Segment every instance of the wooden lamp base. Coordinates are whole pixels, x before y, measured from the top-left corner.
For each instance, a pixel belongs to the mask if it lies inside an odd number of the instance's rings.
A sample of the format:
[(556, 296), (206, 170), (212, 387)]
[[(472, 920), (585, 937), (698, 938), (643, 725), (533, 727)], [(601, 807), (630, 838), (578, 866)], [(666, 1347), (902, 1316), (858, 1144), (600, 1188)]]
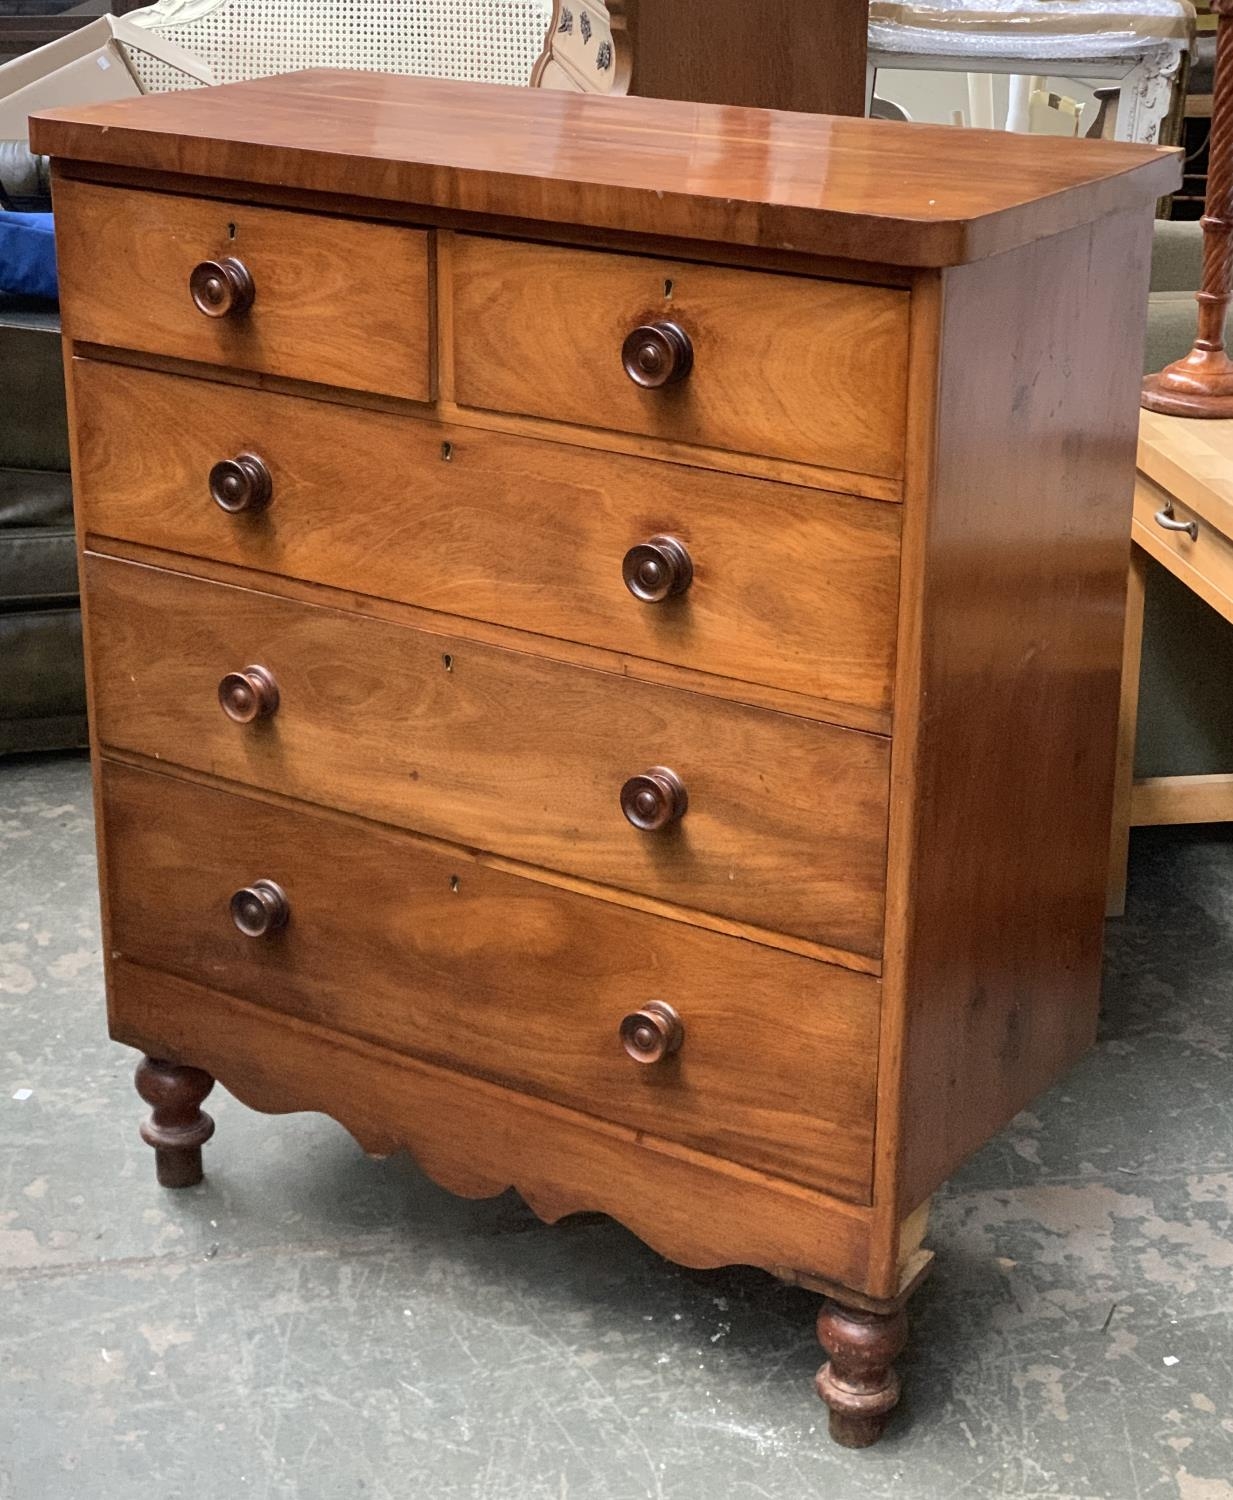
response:
[(1224, 349), (1208, 350), (1196, 346), (1186, 357), (1171, 364), (1158, 373), (1144, 377), (1140, 404), (1146, 409), (1163, 414), (1194, 418), (1233, 418), (1233, 362)]
[(1190, 353), (1142, 381), (1141, 406), (1156, 413), (1193, 418), (1233, 418), (1233, 364), (1224, 348), (1225, 321), (1233, 292), (1233, 42), (1233, 0), (1211, 0), (1211, 8), (1217, 15), (1216, 59), (1208, 156), (1208, 184), (1202, 225), (1204, 246), (1201, 286), (1195, 297), (1198, 304), (1198, 333)]

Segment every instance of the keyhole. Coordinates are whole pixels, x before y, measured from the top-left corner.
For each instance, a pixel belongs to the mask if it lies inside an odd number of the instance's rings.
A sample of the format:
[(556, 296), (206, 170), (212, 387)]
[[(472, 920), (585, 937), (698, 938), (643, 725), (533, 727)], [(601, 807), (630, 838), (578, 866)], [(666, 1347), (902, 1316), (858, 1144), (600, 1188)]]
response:
[(453, 655), (445, 652), (442, 656), (442, 663), (446, 672), (451, 672), (453, 668)]
[(673, 295), (674, 283), (672, 279), (666, 279), (664, 283), (664, 296), (666, 300), (671, 300)]
[(236, 237), (236, 227), (235, 223), (229, 223), (227, 227), (229, 240), (234, 240)]
[(460, 890), (460, 877), (456, 875), (451, 875), (449, 883), (451, 892), (456, 893)]
[(452, 461), (453, 453), (453, 444), (447, 441), (442, 443), (441, 448), (441, 455), (442, 461), (448, 462)]

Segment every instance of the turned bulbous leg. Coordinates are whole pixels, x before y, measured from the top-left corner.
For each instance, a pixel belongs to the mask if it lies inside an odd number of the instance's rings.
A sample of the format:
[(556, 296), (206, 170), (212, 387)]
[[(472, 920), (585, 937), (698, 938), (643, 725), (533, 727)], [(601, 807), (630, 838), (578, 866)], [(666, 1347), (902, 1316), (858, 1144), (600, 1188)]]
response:
[(154, 1148), (157, 1180), (162, 1187), (179, 1189), (202, 1181), (202, 1146), (214, 1133), (214, 1120), (199, 1107), (214, 1087), (214, 1079), (202, 1070), (146, 1057), (138, 1064), (135, 1081), (138, 1093), (151, 1107), (151, 1113), (140, 1127), (141, 1139)]
[(829, 1300), (818, 1316), (817, 1330), (819, 1341), (830, 1357), (816, 1376), (817, 1391), (830, 1409), (829, 1429), (832, 1440), (848, 1448), (868, 1447), (878, 1440), (900, 1396), (900, 1380), (892, 1365), (907, 1341), (907, 1318), (902, 1308), (885, 1314), (847, 1308)]

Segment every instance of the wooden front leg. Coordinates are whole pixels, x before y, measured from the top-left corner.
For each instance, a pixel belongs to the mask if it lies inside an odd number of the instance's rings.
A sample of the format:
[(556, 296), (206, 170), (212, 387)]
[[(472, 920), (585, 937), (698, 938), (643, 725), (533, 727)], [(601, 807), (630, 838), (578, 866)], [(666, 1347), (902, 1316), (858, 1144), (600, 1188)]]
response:
[(202, 1147), (215, 1131), (214, 1120), (199, 1107), (214, 1087), (214, 1079), (202, 1070), (144, 1056), (137, 1068), (135, 1081), (138, 1093), (151, 1107), (151, 1113), (140, 1127), (142, 1139), (155, 1150), (157, 1180), (161, 1186), (175, 1189), (193, 1185), (203, 1180)]
[(817, 1321), (818, 1340), (831, 1357), (816, 1375), (817, 1391), (829, 1408), (829, 1429), (832, 1439), (842, 1446), (856, 1448), (868, 1447), (879, 1439), (900, 1396), (900, 1379), (892, 1364), (905, 1347), (907, 1336), (907, 1315), (902, 1308), (886, 1313), (844, 1307), (832, 1300), (824, 1304)]

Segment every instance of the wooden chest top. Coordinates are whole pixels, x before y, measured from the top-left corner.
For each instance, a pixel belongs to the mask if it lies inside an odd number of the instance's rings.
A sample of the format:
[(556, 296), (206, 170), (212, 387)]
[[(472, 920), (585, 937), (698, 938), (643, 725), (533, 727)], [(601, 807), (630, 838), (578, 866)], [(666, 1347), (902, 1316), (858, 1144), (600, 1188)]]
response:
[(1172, 191), (1180, 171), (1177, 150), (667, 101), (556, 94), (500, 86), (322, 70), (227, 86), (49, 112), (32, 119), (31, 145), (38, 152), (101, 166), (162, 171), (461, 212), (920, 267), (957, 265), (999, 253)]

